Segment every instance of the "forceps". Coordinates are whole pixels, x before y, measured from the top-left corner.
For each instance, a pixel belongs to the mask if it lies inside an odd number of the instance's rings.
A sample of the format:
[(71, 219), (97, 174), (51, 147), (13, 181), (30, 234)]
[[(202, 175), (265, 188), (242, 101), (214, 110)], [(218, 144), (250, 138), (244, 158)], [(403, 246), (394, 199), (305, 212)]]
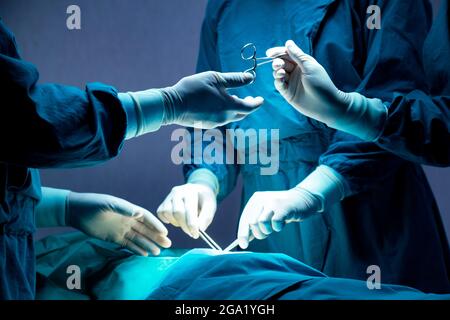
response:
[[(239, 239), (234, 240), (229, 246), (228, 246), (222, 251), (226, 252), (229, 252), (237, 247), (238, 247), (239, 243)], [(252, 233), (249, 238), (249, 241), (253, 241), (255, 238)]]
[[(253, 65), (252, 67), (244, 71), (245, 72), (252, 74), (255, 80), (256, 78), (256, 71), (257, 67), (270, 63), (275, 59), (286, 55), (285, 53), (276, 55), (277, 56), (271, 57), (257, 57), (257, 51), (256, 46), (252, 43), (248, 43), (241, 48), (241, 58), (245, 61), (251, 61)], [(251, 82), (252, 84), (254, 80)]]
[(210, 247), (215, 250), (223, 251), (221, 247), (208, 235), (205, 231), (199, 230), (199, 234), (203, 241), (205, 241), (208, 245)]

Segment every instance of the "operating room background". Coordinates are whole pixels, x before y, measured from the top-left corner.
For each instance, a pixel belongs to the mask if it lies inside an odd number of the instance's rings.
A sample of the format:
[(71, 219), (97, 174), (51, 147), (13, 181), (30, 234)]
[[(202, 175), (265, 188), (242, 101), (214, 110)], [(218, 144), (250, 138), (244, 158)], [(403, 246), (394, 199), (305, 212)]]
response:
[[(174, 84), (181, 78), (195, 72), (201, 25), (207, 0), (135, 0), (131, 1), (115, 0), (0, 0), (0, 16), (15, 34), (23, 58), (35, 64), (40, 69), (40, 82), (54, 82), (83, 87), (86, 83), (97, 81), (115, 86), (120, 91), (131, 91), (168, 86)], [(126, 142), (120, 156), (102, 165), (91, 168), (41, 170), (42, 185), (84, 192), (106, 193), (121, 197), (155, 212), (158, 206), (173, 186), (184, 183), (181, 167), (173, 164), (170, 157), (172, 147), (176, 144), (169, 139), (174, 127), (163, 127), (160, 131)], [(220, 204), (216, 217), (208, 233), (223, 246), (234, 240), (240, 205), (240, 182), (234, 192)], [(442, 213), (446, 230), (450, 235), (450, 168), (435, 168), (425, 167), (426, 172)], [(81, 9), (81, 30), (68, 30), (66, 26), (66, 7), (76, 3)], [(193, 240), (175, 228), (169, 227), (170, 235), (176, 247), (188, 247), (205, 246), (200, 240)], [(68, 231), (64, 229), (54, 230), (42, 229), (38, 231), (38, 238), (53, 232)]]

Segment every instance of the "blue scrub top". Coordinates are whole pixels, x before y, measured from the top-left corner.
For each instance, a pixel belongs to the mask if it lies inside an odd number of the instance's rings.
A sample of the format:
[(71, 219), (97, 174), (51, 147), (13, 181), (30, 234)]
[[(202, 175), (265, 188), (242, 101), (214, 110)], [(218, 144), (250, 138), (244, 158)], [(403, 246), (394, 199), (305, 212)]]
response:
[(35, 291), (35, 260), (33, 234), (35, 230), (34, 209), (41, 196), (39, 175), (36, 168), (73, 167), (88, 166), (108, 160), (119, 153), (124, 139), (127, 120), (125, 112), (114, 88), (96, 83), (87, 85), (86, 90), (54, 84), (37, 84), (39, 76), (35, 66), (21, 59), (13, 35), (0, 20), (0, 95), (2, 99), (0, 110), (0, 275), (0, 299), (33, 299)]
[[(364, 142), (353, 136), (333, 130), (296, 112), (275, 90), (270, 65), (257, 69), (257, 78), (254, 84), (233, 90), (238, 96), (261, 95), (266, 99), (263, 107), (245, 119), (222, 128), (255, 128), (280, 129), (280, 170), (275, 176), (260, 176), (260, 164), (191, 164), (184, 167), (186, 177), (199, 168), (209, 168), (218, 178), (220, 185), (219, 199), (226, 197), (235, 186), (239, 174), (244, 179), (242, 208), (255, 191), (285, 190), (294, 187), (320, 164), (330, 166), (344, 177), (350, 188), (351, 195), (341, 202), (339, 210), (332, 210), (298, 224), (290, 224), (284, 230), (261, 241), (253, 241), (249, 250), (286, 253), (331, 276), (359, 279), (367, 279), (367, 266), (374, 264), (380, 266), (386, 282), (407, 285), (429, 292), (450, 292), (450, 251), (438, 209), (422, 168), (400, 158), (372, 143)], [(256, 45), (259, 57), (264, 55), (266, 49), (284, 44), (286, 40), (293, 39), (307, 53), (313, 55), (325, 68), (336, 85), (343, 91), (357, 91), (368, 97), (374, 97), (390, 102), (398, 95), (404, 95), (415, 90), (429, 93), (421, 56), (422, 49), (431, 24), (431, 7), (426, 0), (371, 1), (349, 0), (282, 0), (222, 0), (209, 2), (203, 26), (197, 70), (242, 71), (249, 67), (240, 57), (240, 48), (251, 41)], [(366, 28), (368, 5), (378, 5), (382, 13), (381, 30)]]

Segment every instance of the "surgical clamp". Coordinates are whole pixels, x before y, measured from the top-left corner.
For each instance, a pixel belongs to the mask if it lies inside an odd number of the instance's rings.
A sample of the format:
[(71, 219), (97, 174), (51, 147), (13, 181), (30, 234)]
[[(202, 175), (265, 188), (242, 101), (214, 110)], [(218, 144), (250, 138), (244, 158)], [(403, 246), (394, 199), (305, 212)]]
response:
[[(241, 48), (241, 58), (246, 61), (252, 61), (254, 65), (250, 68), (244, 71), (251, 74), (256, 78), (256, 71), (257, 67), (270, 63), (275, 59), (286, 55), (285, 53), (276, 55), (277, 56), (271, 57), (256, 57), (257, 53), (256, 46), (252, 43), (248, 43)], [(262, 61), (260, 62), (258, 64), (258, 61)]]

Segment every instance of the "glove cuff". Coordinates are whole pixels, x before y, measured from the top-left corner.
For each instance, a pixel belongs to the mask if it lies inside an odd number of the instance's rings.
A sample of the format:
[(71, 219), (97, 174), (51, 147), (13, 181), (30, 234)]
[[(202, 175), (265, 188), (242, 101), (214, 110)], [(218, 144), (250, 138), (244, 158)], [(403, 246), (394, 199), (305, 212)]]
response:
[(42, 187), (42, 197), (40, 201), (35, 210), (37, 227), (53, 227), (66, 226), (66, 208), (67, 200), (70, 190), (58, 189)]
[(319, 198), (321, 203), (320, 210), (317, 212), (322, 212), (333, 204), (343, 199), (348, 193), (348, 187), (344, 178), (337, 172), (333, 169), (325, 165), (320, 165), (296, 187), (304, 189)]
[(338, 130), (346, 132), (356, 136), (366, 141), (376, 141), (381, 134), (387, 119), (387, 108), (380, 99), (370, 99), (356, 92), (344, 93), (347, 106), (345, 116), (334, 120), (327, 125)]
[(164, 107), (164, 113), (162, 121), (163, 125), (167, 125), (174, 124), (176, 119), (176, 106), (182, 105), (181, 104), (182, 100), (177, 91), (172, 87), (167, 87), (160, 90), (163, 99)]
[(217, 196), (219, 192), (219, 184), (218, 179), (214, 173), (210, 170), (205, 168), (201, 168), (194, 171), (190, 174), (187, 180), (188, 183), (193, 183), (202, 184), (207, 186), (211, 188), (215, 194)]
[(164, 100), (161, 92), (157, 89), (151, 89), (145, 91), (137, 92), (119, 93), (119, 97), (126, 112), (128, 121), (126, 139), (132, 138), (151, 132), (159, 130), (163, 122), (164, 112)]

